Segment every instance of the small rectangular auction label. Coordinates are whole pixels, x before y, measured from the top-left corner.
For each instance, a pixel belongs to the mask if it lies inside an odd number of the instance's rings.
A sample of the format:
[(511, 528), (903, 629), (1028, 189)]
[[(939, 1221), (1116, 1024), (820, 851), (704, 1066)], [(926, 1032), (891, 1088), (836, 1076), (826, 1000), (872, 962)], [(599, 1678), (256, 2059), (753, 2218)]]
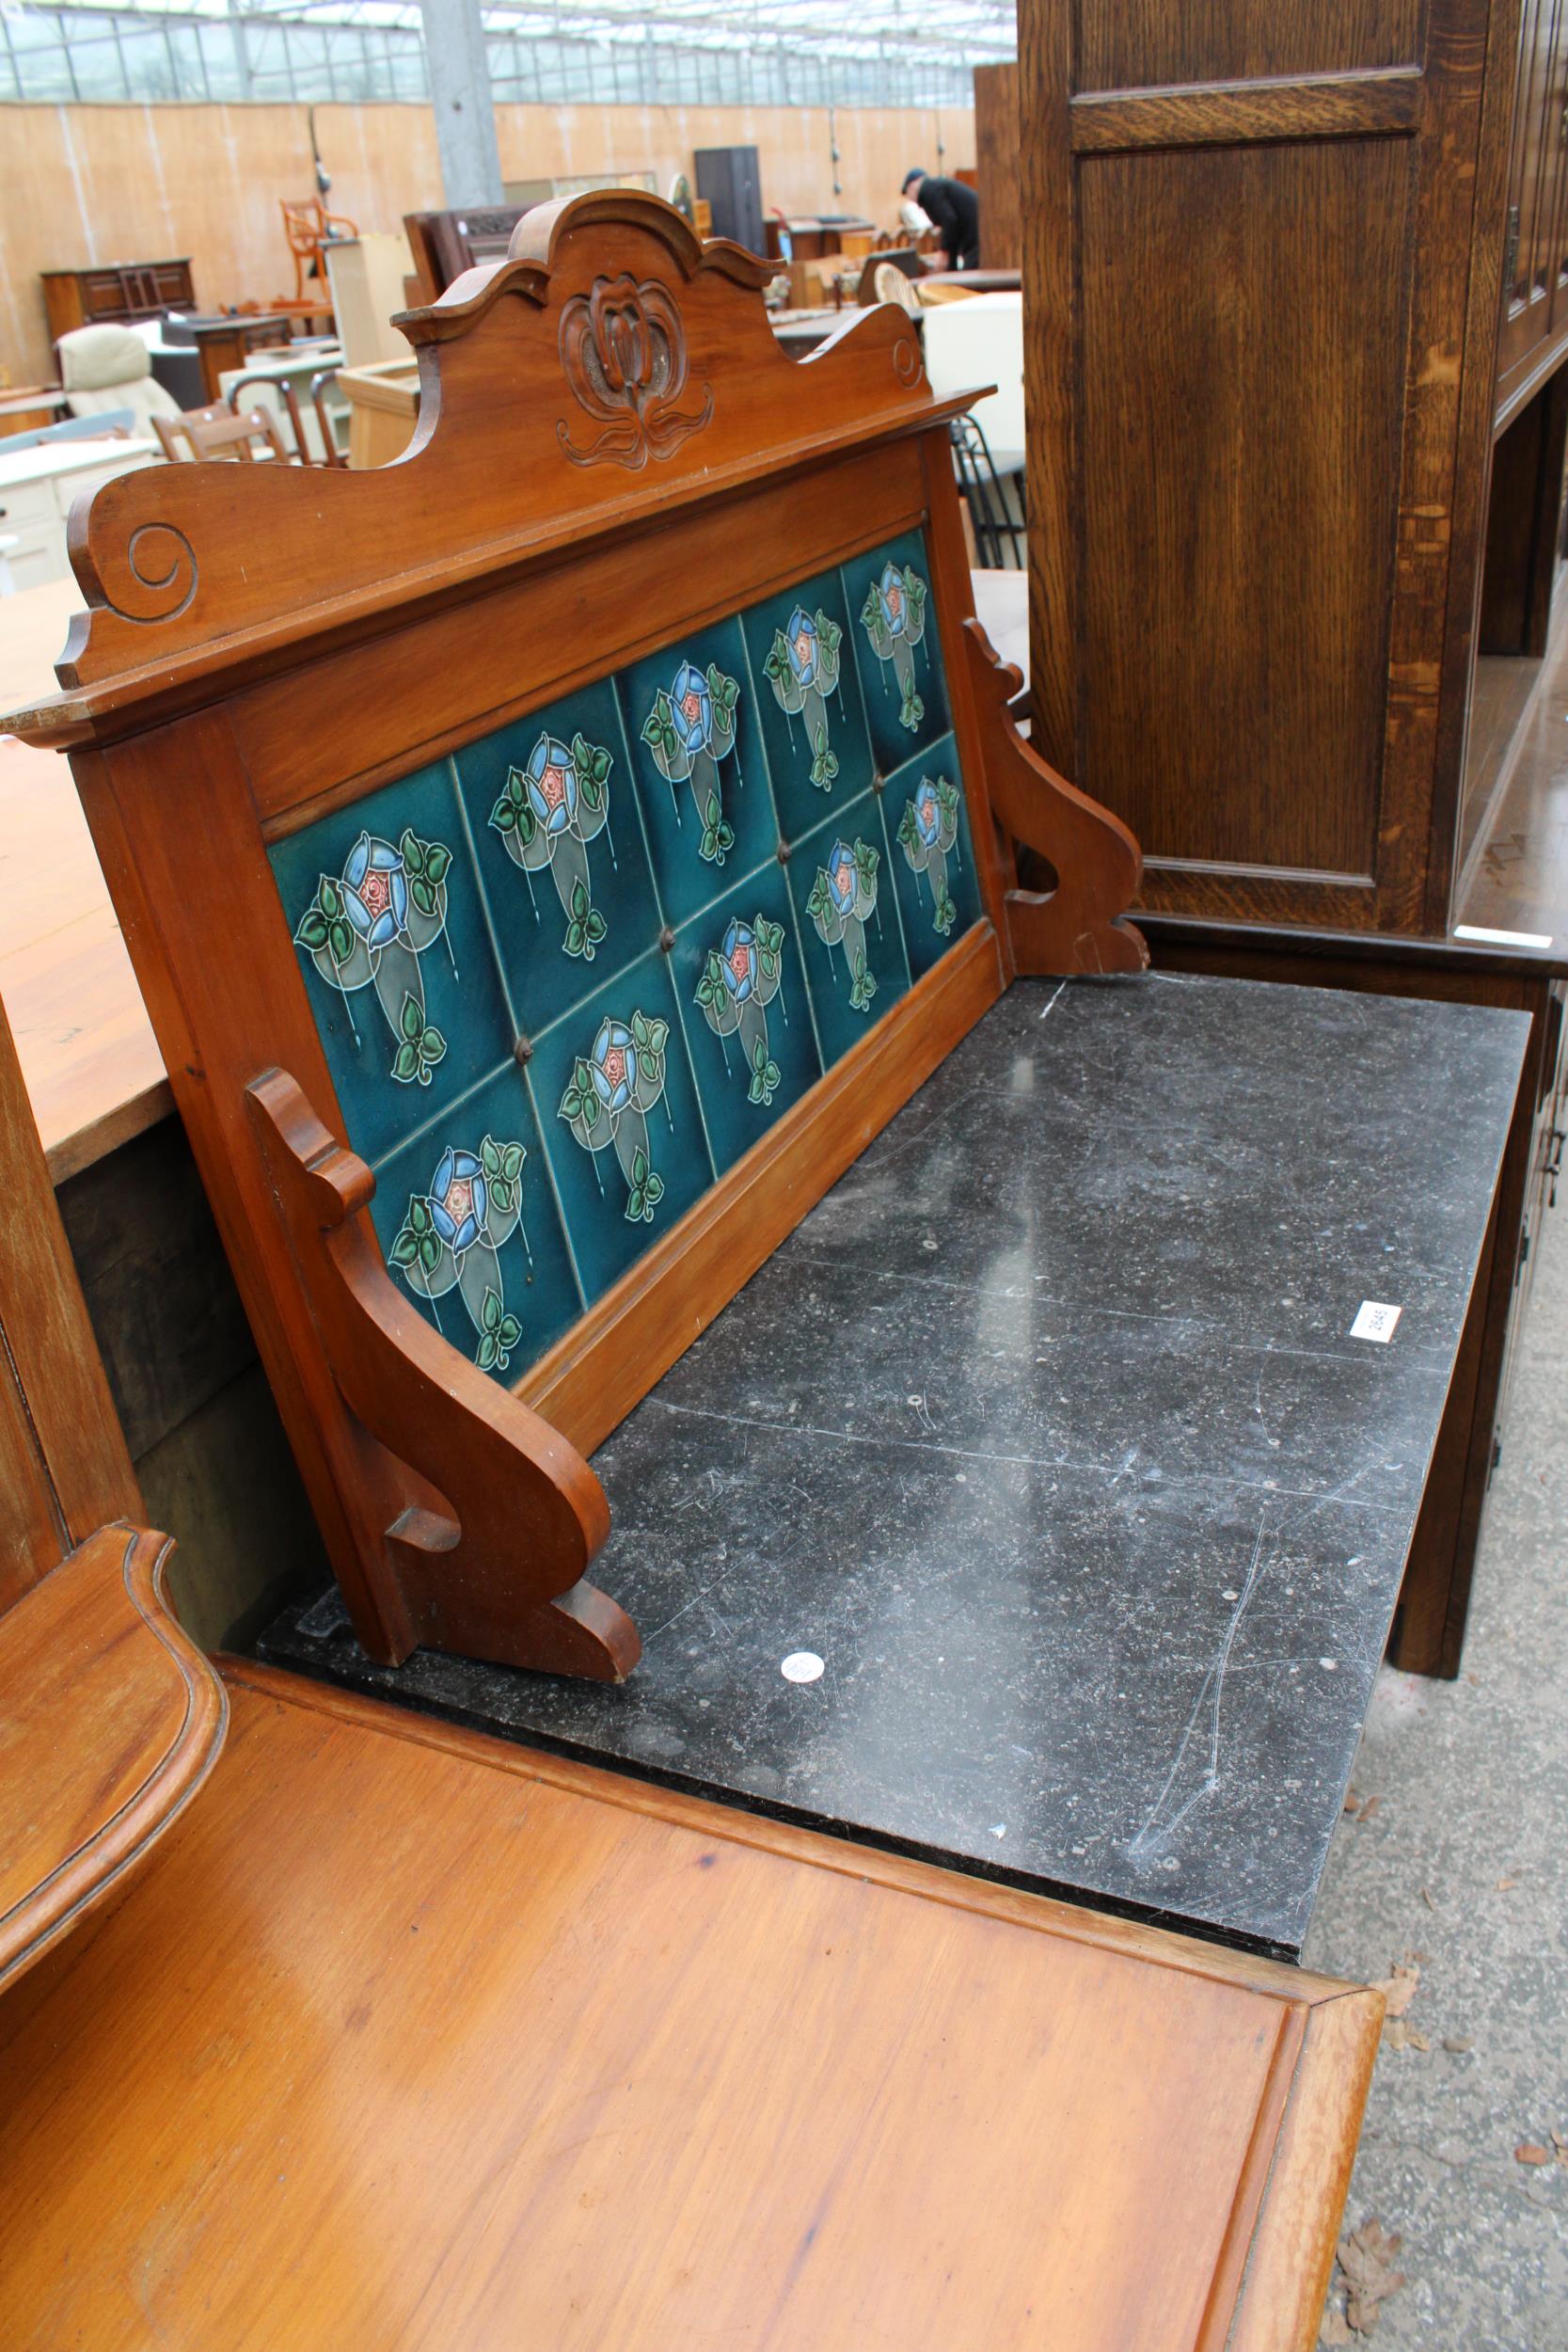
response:
[(1402, 1311), (1398, 1305), (1364, 1300), (1361, 1304), (1351, 1327), (1351, 1336), (1365, 1340), (1386, 1343), (1391, 1339)]

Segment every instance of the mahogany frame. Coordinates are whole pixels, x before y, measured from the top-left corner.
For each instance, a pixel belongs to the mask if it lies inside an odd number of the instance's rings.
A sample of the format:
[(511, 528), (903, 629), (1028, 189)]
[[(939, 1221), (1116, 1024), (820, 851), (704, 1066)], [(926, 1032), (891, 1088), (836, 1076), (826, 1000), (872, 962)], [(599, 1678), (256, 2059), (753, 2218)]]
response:
[[(701, 243), (672, 207), (623, 189), (543, 206), (519, 222), (509, 255), (400, 321), (420, 358), (420, 427), (403, 460), (368, 475), (236, 467), (155, 469), (111, 483), (71, 520), (71, 559), (87, 598), (57, 670), (67, 691), (10, 723), (30, 742), (66, 747), (182, 1114), (359, 1640), (375, 1659), (397, 1663), (418, 1644), (558, 1671), (619, 1679), (639, 1655), (630, 1620), (585, 1578), (610, 1524), (603, 1492), (582, 1454), (614, 1427), (1018, 974), (1139, 970), (1148, 953), (1121, 914), (1138, 891), (1140, 858), (1132, 835), (1033, 755), (1007, 710), (1018, 684), (975, 624), (946, 425), (967, 403), (933, 400), (908, 316), (890, 306), (859, 312), (804, 362), (783, 353), (760, 300), (767, 269), (733, 246)], [(265, 845), (386, 782), (775, 589), (914, 527), (923, 526), (982, 889), (983, 918), (507, 1393), (430, 1329), (388, 1277), (365, 1210), (374, 1178), (351, 1151)], [(1021, 843), (1056, 877), (1046, 894), (1016, 886)]]

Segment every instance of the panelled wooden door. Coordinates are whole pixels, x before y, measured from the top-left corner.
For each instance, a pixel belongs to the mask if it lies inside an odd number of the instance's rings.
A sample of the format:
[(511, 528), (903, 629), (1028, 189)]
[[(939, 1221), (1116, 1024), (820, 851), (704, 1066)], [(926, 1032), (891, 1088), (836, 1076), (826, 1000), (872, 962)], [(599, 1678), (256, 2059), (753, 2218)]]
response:
[(1504, 304), (1498, 345), (1499, 388), (1505, 399), (1532, 375), (1544, 345), (1568, 328), (1568, 282), (1564, 274), (1564, 243), (1568, 223), (1568, 0), (1523, 0), (1510, 156)]
[[(1042, 751), (1136, 831), (1146, 854), (1144, 904), (1176, 911), (1413, 930), (1428, 928), (1445, 819), (1434, 790), (1461, 406), (1461, 363), (1473, 320), (1471, 243), (1489, 36), (1497, 25), (1486, 0), (1232, 0), (1176, 8), (1164, 0), (1020, 0), (1033, 666)], [(1484, 356), (1490, 383), (1497, 256)]]

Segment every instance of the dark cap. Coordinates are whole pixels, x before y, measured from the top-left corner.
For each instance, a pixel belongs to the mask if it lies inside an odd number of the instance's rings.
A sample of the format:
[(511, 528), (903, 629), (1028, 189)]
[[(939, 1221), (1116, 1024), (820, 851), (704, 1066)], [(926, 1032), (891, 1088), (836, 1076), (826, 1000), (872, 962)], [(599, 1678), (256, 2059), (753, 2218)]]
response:
[(912, 183), (923, 182), (928, 175), (924, 167), (914, 167), (907, 172), (901, 184), (901, 193), (907, 192)]

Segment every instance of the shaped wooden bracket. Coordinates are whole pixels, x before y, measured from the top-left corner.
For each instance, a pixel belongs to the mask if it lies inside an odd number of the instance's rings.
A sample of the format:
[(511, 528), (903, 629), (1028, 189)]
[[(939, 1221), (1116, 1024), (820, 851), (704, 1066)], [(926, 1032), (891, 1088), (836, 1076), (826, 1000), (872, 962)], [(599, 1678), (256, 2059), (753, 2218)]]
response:
[(248, 1088), (249, 1106), (280, 1216), (324, 1352), (345, 1405), (368, 1434), (434, 1488), (446, 1510), (411, 1505), (388, 1530), (383, 1572), (396, 1582), (403, 1615), (420, 1644), (460, 1655), (600, 1680), (622, 1680), (641, 1654), (637, 1630), (625, 1612), (583, 1577), (609, 1533), (608, 1501), (590, 1465), (558, 1431), (480, 1371), (430, 1327), (391, 1280), (363, 1215), (375, 1188), (369, 1167), (331, 1136), (291, 1075), (275, 1070)]
[(1139, 930), (1122, 917), (1137, 893), (1142, 872), (1142, 855), (1133, 834), (1115, 815), (1078, 790), (1036, 753), (1022, 736), (1008, 706), (1023, 682), (1017, 668), (1001, 660), (980, 623), (971, 617), (963, 623), (969, 666), (984, 748), (986, 781), (992, 809), (1006, 833), (1048, 861), (1056, 877), (1056, 888), (1045, 894), (1013, 887), (1006, 892), (1006, 911), (1015, 969), (1024, 976), (1067, 976), (1143, 971), (1150, 959)]

